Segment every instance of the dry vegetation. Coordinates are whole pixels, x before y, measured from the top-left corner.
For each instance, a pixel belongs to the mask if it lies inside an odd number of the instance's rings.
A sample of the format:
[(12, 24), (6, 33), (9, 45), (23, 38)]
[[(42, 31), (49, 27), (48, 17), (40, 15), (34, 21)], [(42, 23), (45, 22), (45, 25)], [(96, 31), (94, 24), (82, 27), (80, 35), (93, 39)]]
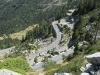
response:
[[(27, 72), (26, 75), (39, 75), (39, 73), (47, 74), (48, 73), (52, 71), (58, 70), (56, 69), (58, 68), (54, 68), (46, 71), (39, 71), (31, 72)], [(68, 64), (68, 62), (63, 63), (62, 61), (60, 64), (59, 62), (60, 66), (59, 67), (63, 66)]]
[(39, 73), (43, 73), (43, 71), (36, 71), (34, 72), (28, 72), (24, 75), (39, 75)]
[(0, 40), (3, 40), (3, 37), (0, 37)]
[[(20, 41), (22, 38), (22, 36), (26, 36), (26, 33), (36, 27), (37, 24), (35, 25), (30, 26), (24, 30), (23, 30), (19, 32), (8, 35), (13, 39), (18, 38)], [(0, 37), (0, 40), (3, 40), (3, 37)]]

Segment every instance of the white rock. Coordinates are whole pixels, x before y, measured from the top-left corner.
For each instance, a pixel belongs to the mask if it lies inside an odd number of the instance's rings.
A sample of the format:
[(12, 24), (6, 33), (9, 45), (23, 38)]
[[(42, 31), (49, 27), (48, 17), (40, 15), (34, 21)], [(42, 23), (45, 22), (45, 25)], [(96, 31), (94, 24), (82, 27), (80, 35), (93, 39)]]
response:
[(45, 75), (43, 73), (39, 73), (39, 75)]
[(95, 53), (90, 55), (85, 56), (85, 57), (89, 63), (90, 63), (94, 65), (100, 65), (100, 52)]
[(73, 75), (70, 73), (54, 73), (54, 75)]
[(90, 68), (92, 64), (88, 63), (87, 65), (86, 63), (86, 68)]
[(64, 73), (64, 75), (73, 75), (69, 73), (68, 73)]
[(81, 75), (91, 75), (88, 73), (81, 73)]
[(20, 74), (16, 72), (14, 72), (10, 70), (4, 69), (0, 69), (0, 75), (23, 75), (21, 74)]
[(84, 69), (86, 68), (82, 67), (79, 69), (83, 72), (86, 70)]

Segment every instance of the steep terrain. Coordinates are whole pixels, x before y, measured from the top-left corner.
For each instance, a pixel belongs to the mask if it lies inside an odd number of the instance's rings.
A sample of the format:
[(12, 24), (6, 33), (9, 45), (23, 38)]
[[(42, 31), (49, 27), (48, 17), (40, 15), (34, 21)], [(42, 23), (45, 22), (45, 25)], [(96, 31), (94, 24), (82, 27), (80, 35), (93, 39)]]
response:
[[(26, 34), (21, 33), (20, 39), (23, 38), (21, 39), (25, 38), (24, 42), (25, 41), (28, 41), (33, 39), (34, 38), (42, 38), (40, 37), (44, 38), (44, 39), (49, 37), (52, 36), (52, 27), (51, 25), (52, 21), (57, 20), (58, 20), (63, 17), (66, 17), (66, 11), (67, 13), (68, 9), (75, 8), (79, 2), (81, 0), (47, 0), (49, 1), (45, 0), (27, 0), (29, 1), (25, 0), (0, 0), (0, 36), (3, 38), (0, 38), (3, 41), (0, 41), (0, 43), (3, 43), (0, 46), (1, 49), (10, 47), (20, 44), (16, 42), (18, 42), (19, 39), (16, 37), (15, 36), (14, 33), (18, 33), (29, 27), (27, 26), (33, 26), (31, 25), (39, 24), (39, 26), (35, 26), (37, 27), (31, 31), (27, 32), (26, 33)], [(13, 36), (12, 38), (13, 35), (15, 37), (13, 40)], [(11, 36), (12, 35), (9, 34), (14, 34)], [(27, 36), (22, 36), (25, 35)], [(33, 35), (34, 33), (34, 37)]]
[[(2, 1), (2, 0), (0, 2), (0, 35), (4, 34), (8, 34), (20, 31), (20, 30), (24, 29), (30, 25), (34, 24), (39, 23), (43, 20), (46, 20), (48, 17), (48, 21), (50, 18), (51, 17), (47, 14), (49, 17), (45, 16), (44, 17), (44, 13), (47, 13), (48, 12), (46, 7), (50, 6), (49, 5), (50, 2), (52, 7), (54, 2), (53, 0), (47, 0), (49, 1), (45, 0), (40, 1), (42, 0), (6, 0)], [(45, 11), (45, 12), (42, 11), (45, 10)], [(46, 4), (48, 5), (43, 5)]]
[[(80, 69), (82, 65), (83, 66), (87, 63), (85, 59), (84, 58), (85, 55), (91, 54), (97, 52), (99, 52), (100, 50), (100, 37), (99, 39), (100, 31), (100, 0), (81, 0), (81, 1), (78, 6), (76, 10), (73, 14), (74, 18), (78, 17), (74, 26), (72, 40), (78, 40), (74, 43), (75, 49), (74, 55), (69, 57), (65, 57), (65, 59), (68, 63), (67, 65), (59, 68), (55, 71), (55, 70), (47, 73), (44, 75), (53, 75), (55, 73), (72, 73), (74, 75), (80, 75), (81, 73)], [(96, 74), (92, 74), (90, 75), (94, 75)]]
[(16, 32), (20, 32), (19, 31), (24, 29), (28, 27), (30, 25), (37, 24), (44, 25), (48, 25), (48, 22), (51, 22), (53, 20), (58, 19), (62, 17), (64, 17), (66, 10), (67, 12), (67, 7), (71, 5), (66, 6), (67, 4), (71, 4), (71, 2), (75, 3), (76, 2), (79, 0), (76, 1), (72, 0), (71, 1), (69, 0), (65, 1), (67, 0), (47, 0), (49, 1), (45, 0), (0, 0), (0, 36), (2, 36), (4, 34), (8, 34)]

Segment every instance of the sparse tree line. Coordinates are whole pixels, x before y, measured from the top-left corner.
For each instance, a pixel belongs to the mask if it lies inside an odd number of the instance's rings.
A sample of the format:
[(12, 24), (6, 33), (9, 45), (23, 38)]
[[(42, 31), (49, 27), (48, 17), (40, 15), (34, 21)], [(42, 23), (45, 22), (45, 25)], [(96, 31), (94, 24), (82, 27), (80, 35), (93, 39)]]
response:
[(17, 38), (15, 39), (13, 39), (9, 37), (9, 38), (1, 40), (0, 41), (0, 49), (4, 49), (9, 48), (15, 46), (16, 46), (21, 43), (20, 42)]
[(78, 14), (82, 15), (94, 10), (95, 9), (98, 7), (99, 7), (100, 3), (99, 4), (100, 1), (98, 0), (81, 0), (77, 8), (78, 8), (75, 12), (74, 14)]
[[(38, 0), (39, 1), (35, 0), (28, 0), (30, 1), (22, 0), (20, 1), (18, 0), (14, 1), (12, 1), (7, 3), (3, 3), (1, 4), (5, 5), (0, 8), (0, 36), (2, 36), (4, 34), (8, 34), (12, 33), (17, 32), (26, 28), (30, 25), (41, 23), (40, 26), (44, 25), (43, 22), (46, 21), (47, 23), (60, 18), (66, 15), (66, 13), (65, 13), (67, 10), (65, 5), (52, 7), (52, 9), (49, 9), (45, 11), (41, 11), (45, 8), (44, 7), (43, 5), (39, 5), (39, 4), (44, 3), (49, 3), (52, 1), (50, 0), (51, 1), (43, 0), (44, 1)], [(42, 10), (38, 10), (39, 8), (40, 6)]]
[[(21, 43), (27, 41), (29, 41), (34, 42), (34, 38), (40, 38), (38, 37), (46, 38), (52, 35), (52, 21), (56, 20), (60, 20), (59, 19), (66, 16), (66, 13), (70, 5), (71, 2), (73, 2), (72, 5), (74, 2), (75, 1), (70, 1), (68, 0), (69, 4), (69, 5), (53, 6), (52, 9), (49, 9), (45, 11), (39, 10), (38, 10), (40, 6), (42, 10), (43, 8), (44, 10), (44, 6), (38, 4), (48, 3), (52, 1), (53, 0), (46, 1), (48, 0), (42, 0), (44, 1), (38, 0), (39, 1), (35, 0), (28, 0), (30, 1), (24, 0), (20, 0), (22, 1), (17, 0), (15, 1), (4, 2), (6, 1), (0, 1), (0, 4), (4, 5), (0, 7), (0, 20), (1, 18), (0, 23), (0, 36), (2, 36), (4, 34), (9, 35), (10, 33), (19, 32), (19, 31), (24, 29), (28, 27), (30, 25), (35, 24), (39, 24), (39, 26), (37, 26), (34, 30), (27, 32), (26, 36), (24, 37), (22, 37), (22, 39)], [(8, 43), (6, 42), (10, 39), (5, 39), (8, 40), (4, 42), (0, 45), (1, 49), (7, 48), (12, 46), (16, 44), (13, 44), (13, 41), (15, 40), (9, 40), (11, 41), (13, 45), (11, 45), (8, 41)], [(18, 44), (16, 40), (15, 38), (16, 43)], [(9, 46), (6, 45), (9, 43)], [(62, 0), (64, 1), (66, 0)], [(1, 40), (0, 42), (2, 42)]]

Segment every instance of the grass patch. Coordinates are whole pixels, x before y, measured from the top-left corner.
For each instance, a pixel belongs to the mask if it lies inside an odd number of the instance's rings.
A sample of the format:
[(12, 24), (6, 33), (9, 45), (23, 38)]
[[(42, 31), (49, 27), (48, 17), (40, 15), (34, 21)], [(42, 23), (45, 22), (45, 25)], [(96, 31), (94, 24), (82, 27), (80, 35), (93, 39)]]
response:
[(10, 37), (13, 39), (18, 38), (20, 41), (22, 38), (23, 35), (25, 37), (27, 32), (31, 30), (34, 30), (32, 29), (36, 27), (36, 25), (31, 25), (33, 26), (30, 26), (24, 30), (21, 31), (16, 33), (10, 34)]
[(59, 69), (55, 71), (58, 73), (65, 73), (63, 72), (67, 73), (71, 73), (76, 75), (80, 74), (81, 70), (80, 72), (81, 65), (82, 67), (85, 63), (85, 59), (84, 58), (83, 59), (84, 55), (79, 55), (77, 56), (70, 61), (69, 62), (68, 64), (60, 67), (59, 68)]
[(19, 58), (9, 58), (5, 60), (2, 62), (0, 62), (0, 69), (5, 68), (3, 69), (8, 69), (22, 74), (25, 74), (26, 72), (33, 71), (30, 67), (26, 60), (22, 58), (18, 57)]
[[(19, 32), (8, 35), (13, 39), (17, 39), (16, 38), (20, 40), (22, 39), (22, 35), (23, 36), (25, 37), (27, 32), (31, 30), (33, 30), (33, 27), (34, 29), (37, 25), (38, 24), (30, 26), (24, 30), (23, 30)], [(0, 41), (1, 40), (5, 39), (2, 37), (4, 36), (0, 37)]]
[(74, 75), (79, 75), (81, 71), (80, 70), (81, 66), (85, 66), (83, 65), (87, 62), (86, 61), (84, 58), (84, 54), (79, 55), (75, 56), (75, 58), (74, 58), (68, 62), (62, 63), (60, 64), (58, 68), (52, 69), (46, 72), (45, 75), (54, 75), (54, 73), (72, 73)]
[(33, 72), (28, 72), (24, 75), (39, 75), (39, 73), (43, 73), (44, 75), (44, 72), (42, 71), (35, 71)]
[(3, 37), (0, 37), (0, 40), (3, 40)]
[(54, 75), (54, 74), (59, 68), (68, 64), (68, 62), (63, 63), (63, 62), (59, 64), (57, 64), (57, 66), (51, 69), (44, 71), (45, 75)]

